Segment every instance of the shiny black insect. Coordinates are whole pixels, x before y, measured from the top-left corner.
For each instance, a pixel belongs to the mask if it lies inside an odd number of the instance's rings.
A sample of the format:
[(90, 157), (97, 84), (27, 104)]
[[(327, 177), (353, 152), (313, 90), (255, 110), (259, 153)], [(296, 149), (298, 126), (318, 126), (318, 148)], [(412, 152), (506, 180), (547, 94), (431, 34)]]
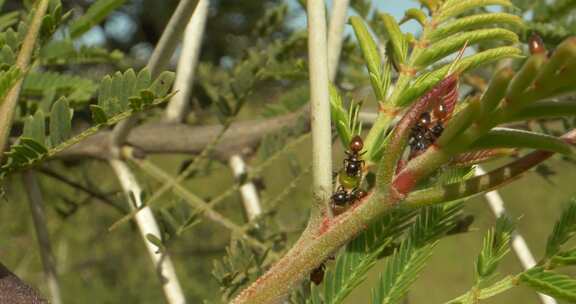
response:
[(411, 157), (414, 156), (430, 147), (442, 133), (444, 129), (443, 124), (443, 120), (447, 117), (445, 107), (443, 104), (439, 104), (434, 110), (434, 116), (437, 120), (433, 123), (432, 118), (429, 112), (422, 113), (416, 125), (412, 128), (409, 141), (409, 144), (411, 148)]
[(363, 169), (364, 161), (359, 157), (363, 154), (359, 152), (363, 149), (363, 141), (360, 136), (356, 135), (351, 140), (349, 144), (349, 150), (345, 152), (347, 156), (344, 160), (344, 170), (346, 174), (351, 177), (355, 177), (361, 175), (362, 169)]
[(319, 285), (323, 281), (325, 269), (325, 265), (323, 262), (321, 265), (314, 269), (312, 271), (310, 274), (310, 279), (315, 285)]

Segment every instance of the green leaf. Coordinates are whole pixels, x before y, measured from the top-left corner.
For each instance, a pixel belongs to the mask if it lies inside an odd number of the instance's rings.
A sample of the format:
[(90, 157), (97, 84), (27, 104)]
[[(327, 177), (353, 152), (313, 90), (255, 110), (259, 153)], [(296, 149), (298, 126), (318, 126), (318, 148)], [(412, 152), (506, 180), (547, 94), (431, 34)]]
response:
[(506, 93), (506, 100), (510, 102), (507, 105), (517, 106), (526, 104), (529, 100), (522, 98), (523, 94), (529, 89), (530, 89), (537, 75), (537, 73), (546, 62), (546, 54), (534, 54), (528, 58), (519, 71), (515, 75), (510, 83)]
[(123, 4), (126, 0), (98, 0), (91, 5), (83, 16), (71, 23), (70, 28), (70, 36), (74, 38), (78, 37), (86, 32), (106, 18), (110, 13)]
[(518, 16), (506, 13), (488, 13), (484, 14), (478, 14), (455, 19), (433, 30), (427, 37), (432, 44), (443, 39), (445, 39), (454, 34), (461, 32), (486, 26), (492, 26), (496, 24), (501, 25), (508, 25), (514, 28), (523, 28), (524, 26), (523, 20)]
[(530, 104), (524, 107), (519, 111), (506, 118), (504, 122), (522, 121), (539, 119), (544, 118), (551, 118), (567, 116), (572, 116), (576, 115), (576, 103), (571, 100), (567, 101), (538, 101)]
[(448, 124), (440, 137), (437, 142), (438, 146), (447, 147), (447, 149), (455, 149), (457, 150), (463, 148), (458, 146), (454, 147), (449, 147), (452, 140), (457, 136), (465, 131), (473, 122), (477, 120), (479, 116), (482, 112), (481, 104), (478, 98), (474, 98), (469, 102), (468, 102), (467, 106), (454, 115), (454, 117), (449, 120)]
[(428, 259), (431, 255), (435, 244), (431, 244), (415, 250), (410, 242), (404, 242), (399, 250), (386, 264), (386, 270), (383, 276), (380, 277), (378, 287), (372, 291), (371, 303), (376, 304), (389, 304), (400, 303), (411, 284), (417, 279), (419, 274), (424, 267)]
[(425, 67), (459, 50), (464, 46), (467, 41), (469, 45), (489, 40), (500, 41), (504, 41), (512, 43), (518, 43), (518, 38), (515, 32), (504, 29), (481, 29), (468, 32), (464, 32), (451, 36), (450, 39), (445, 39), (430, 45), (417, 56), (414, 61), (414, 66), (419, 67)]
[(411, 220), (416, 213), (416, 210), (398, 210), (386, 216), (372, 224), (347, 245), (346, 250), (341, 253), (336, 260), (334, 268), (326, 272), (324, 280), (324, 299), (326, 304), (331, 303), (342, 303), (354, 288), (364, 281), (367, 273), (379, 258), (386, 247), (390, 246), (392, 241), (396, 238), (411, 224)]
[(548, 239), (546, 247), (546, 251), (545, 256), (549, 258), (556, 254), (560, 251), (562, 245), (572, 238), (576, 232), (576, 199), (573, 198), (563, 212), (560, 218), (556, 223), (552, 232)]
[(379, 16), (382, 21), (385, 31), (392, 46), (393, 52), (393, 59), (398, 65), (406, 63), (406, 59), (408, 54), (408, 44), (403, 33), (401, 31), (399, 26), (394, 17), (385, 13), (379, 14)]
[(1, 71), (0, 74), (0, 96), (1, 100), (5, 100), (3, 98), (6, 94), (20, 78), (22, 76), (19, 69), (16, 67), (9, 67), (11, 68), (6, 71)]
[(417, 8), (411, 8), (405, 11), (405, 15), (402, 20), (401, 23), (403, 23), (409, 20), (415, 20), (422, 26), (426, 25), (427, 18), (425, 13), (421, 10)]
[(511, 1), (507, 0), (449, 0), (444, 3), (439, 11), (439, 14), (435, 17), (435, 21), (439, 24), (444, 21), (452, 17), (456, 17), (461, 14), (469, 10), (482, 8), (483, 6), (494, 5), (498, 5), (506, 7), (512, 6)]
[(493, 75), (487, 88), (483, 94), (480, 101), (483, 109), (482, 120), (487, 119), (488, 115), (498, 106), (504, 97), (509, 84), (515, 73), (509, 68), (504, 68), (499, 70)]
[(382, 60), (379, 53), (375, 42), (368, 30), (364, 22), (360, 17), (353, 16), (350, 17), (350, 21), (360, 45), (364, 59), (366, 63), (370, 77), (371, 83), (378, 100), (384, 100), (386, 96), (384, 91), (381, 90), (381, 85), (383, 77), (381, 69)]
[(339, 93), (337, 88), (330, 83), (329, 89), (331, 116), (333, 122), (336, 127), (336, 130), (343, 145), (343, 146), (347, 146), (352, 137), (352, 133), (349, 127), (348, 115), (347, 114), (343, 104), (342, 98)]
[(152, 84), (150, 88), (150, 89), (155, 95), (156, 96), (162, 96), (167, 95), (174, 81), (175, 77), (175, 72), (165, 71), (160, 74)]
[[(412, 85), (407, 88), (402, 94), (400, 94), (395, 104), (399, 106), (405, 106), (416, 100), (419, 97), (429, 90), (446, 76), (451, 64), (447, 64), (431, 72), (422, 75), (417, 78)], [(455, 69), (460, 72), (463, 73), (476, 67), (496, 61), (504, 58), (517, 57), (521, 52), (518, 48), (512, 47), (499, 47), (482, 52), (462, 59), (456, 64)]]
[(107, 117), (105, 112), (100, 106), (96, 105), (90, 105), (90, 109), (93, 122), (98, 125), (100, 124), (103, 124), (107, 122)]
[(477, 283), (478, 284), (494, 275), (500, 262), (510, 250), (509, 246), (514, 228), (513, 223), (505, 215), (498, 218), (496, 223), (496, 227), (489, 230), (483, 241), (483, 246), (481, 252), (476, 261)]
[(547, 271), (544, 271), (540, 266), (523, 273), (520, 277), (520, 283), (524, 284), (534, 289), (538, 292), (543, 293), (558, 299), (567, 301), (572, 303), (576, 302), (576, 280), (566, 275)]
[(505, 128), (494, 128), (486, 134), (473, 143), (471, 147), (472, 149), (509, 148), (529, 148), (550, 151), (565, 154), (572, 154), (571, 146), (561, 139), (553, 136), (529, 131)]
[(71, 134), (71, 126), (73, 111), (68, 105), (66, 98), (61, 98), (55, 102), (52, 108), (50, 116), (49, 135), (52, 146), (55, 146), (65, 141), (70, 138)]
[(37, 110), (35, 114), (25, 119), (24, 125), (23, 136), (34, 140), (39, 143), (43, 144), (46, 142), (46, 138), (45, 117), (42, 110)]
[(550, 266), (552, 267), (556, 267), (557, 265), (566, 266), (572, 265), (576, 265), (576, 248), (565, 252), (561, 252), (555, 255), (551, 258), (551, 261)]

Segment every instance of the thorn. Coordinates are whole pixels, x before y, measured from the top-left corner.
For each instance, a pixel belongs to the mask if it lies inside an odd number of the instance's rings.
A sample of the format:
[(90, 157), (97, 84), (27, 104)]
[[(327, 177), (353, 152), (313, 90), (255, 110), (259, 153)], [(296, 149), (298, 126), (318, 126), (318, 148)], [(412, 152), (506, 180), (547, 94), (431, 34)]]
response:
[(469, 40), (465, 41), (465, 42), (463, 46), (459, 52), (456, 58), (451, 65), (448, 70), (447, 75), (451, 75), (450, 74), (457, 63), (462, 59), (464, 52), (468, 45)]

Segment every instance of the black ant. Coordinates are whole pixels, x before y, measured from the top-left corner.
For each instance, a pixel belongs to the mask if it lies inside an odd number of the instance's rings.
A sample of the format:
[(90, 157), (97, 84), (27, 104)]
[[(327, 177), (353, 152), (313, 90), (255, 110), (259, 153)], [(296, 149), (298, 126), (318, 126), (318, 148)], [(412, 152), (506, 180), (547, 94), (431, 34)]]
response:
[(332, 209), (335, 215), (338, 215), (342, 213), (347, 209), (348, 205), (358, 200), (363, 198), (367, 195), (366, 191), (362, 189), (356, 188), (351, 191), (347, 191), (342, 185), (331, 197)]
[(363, 148), (363, 141), (360, 136), (356, 135), (351, 140), (349, 144), (349, 150), (345, 151), (347, 157), (344, 161), (344, 170), (346, 174), (351, 177), (355, 177), (360, 175), (362, 171), (363, 166), (365, 162), (359, 157), (364, 153), (360, 153)]
[(322, 283), (324, 276), (325, 269), (325, 265), (323, 262), (321, 265), (314, 269), (312, 271), (310, 274), (310, 280), (316, 285), (318, 285)]
[(446, 106), (441, 102), (433, 111), (434, 117), (436, 121), (432, 123), (432, 118), (429, 112), (425, 112), (421, 114), (417, 123), (412, 129), (411, 132), (409, 144), (411, 148), (411, 157), (425, 150), (435, 142), (437, 138), (439, 138), (444, 129), (443, 122), (447, 118), (448, 114), (446, 110)]

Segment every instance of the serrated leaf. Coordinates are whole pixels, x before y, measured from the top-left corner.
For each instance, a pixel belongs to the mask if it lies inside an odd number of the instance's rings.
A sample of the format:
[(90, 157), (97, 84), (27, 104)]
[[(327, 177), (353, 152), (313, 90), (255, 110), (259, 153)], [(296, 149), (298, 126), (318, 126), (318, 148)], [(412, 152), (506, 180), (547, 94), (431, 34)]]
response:
[(73, 111), (69, 106), (67, 101), (65, 98), (61, 98), (54, 103), (51, 110), (49, 128), (50, 132), (49, 133), (50, 139), (52, 146), (57, 145), (65, 141), (71, 137), (71, 126)]
[[(426, 74), (420, 76), (415, 80), (413, 85), (408, 88), (401, 94), (399, 96), (395, 103), (397, 106), (406, 106), (429, 90), (445, 77), (450, 67), (450, 63), (446, 65)], [(474, 55), (463, 58), (456, 65), (454, 69), (463, 73), (478, 66), (486, 64), (505, 58), (518, 56), (521, 52), (518, 48), (512, 47), (500, 47), (478, 53)]]
[(351, 16), (350, 21), (360, 45), (364, 59), (366, 63), (374, 91), (378, 100), (384, 100), (386, 96), (384, 94), (381, 90), (382, 76), (381, 68), (382, 60), (373, 37), (369, 32), (364, 22), (359, 16)]
[(383, 13), (378, 15), (382, 21), (384, 29), (392, 46), (393, 52), (393, 58), (395, 62), (399, 65), (403, 64), (406, 62), (408, 47), (407, 42), (404, 35), (401, 31), (399, 26), (394, 17), (385, 13)]
[(472, 144), (471, 149), (478, 149), (503, 148), (529, 148), (550, 151), (565, 154), (572, 154), (571, 146), (563, 140), (553, 136), (529, 131), (505, 128), (494, 128), (485, 135), (480, 138)]
[(550, 262), (551, 267), (555, 267), (558, 265), (566, 266), (571, 265), (576, 265), (576, 249), (572, 249), (572, 250), (561, 252), (555, 255), (551, 258), (551, 264)]
[(566, 275), (547, 271), (544, 271), (540, 266), (523, 273), (520, 277), (520, 283), (524, 284), (532, 288), (541, 293), (543, 293), (558, 299), (567, 301), (572, 303), (576, 302), (576, 280)]
[(495, 228), (490, 229), (485, 237), (484, 237), (482, 250), (476, 261), (477, 283), (478, 284), (494, 275), (499, 263), (509, 251), (509, 246), (514, 228), (512, 222), (505, 216), (500, 216), (497, 221)]
[(414, 61), (414, 66), (419, 67), (425, 67), (459, 50), (468, 42), (469, 45), (485, 41), (493, 40), (494, 41), (503, 41), (511, 43), (518, 43), (518, 38), (515, 32), (504, 29), (481, 29), (468, 32), (463, 32), (452, 36), (448, 39), (443, 40), (430, 45), (419, 54)]
[(534, 120), (544, 118), (551, 118), (567, 116), (572, 116), (576, 115), (576, 104), (573, 100), (565, 101), (538, 101), (527, 105), (517, 112), (506, 118), (504, 122), (523, 121), (530, 120)]
[(479, 28), (485, 26), (492, 26), (496, 24), (503, 25), (508, 25), (517, 28), (522, 28), (524, 25), (523, 20), (518, 16), (506, 13), (487, 13), (485, 14), (477, 14), (461, 18), (455, 19), (433, 30), (427, 37), (431, 43), (444, 39), (449, 38), (449, 36), (456, 33)]
[(105, 18), (114, 10), (123, 4), (126, 0), (98, 0), (91, 5), (83, 16), (71, 23), (70, 28), (70, 34), (72, 38), (78, 37), (86, 32), (91, 28), (102, 21)]
[(512, 6), (511, 1), (507, 0), (449, 0), (444, 3), (439, 11), (439, 14), (435, 18), (436, 22), (440, 23), (448, 19), (448, 18), (455, 17), (469, 10), (482, 8), (482, 7), (490, 5), (498, 5), (506, 7)]
[(548, 239), (546, 247), (546, 251), (545, 256), (549, 258), (551, 257), (560, 251), (562, 245), (565, 243), (576, 234), (576, 199), (573, 198), (568, 205), (564, 210), (560, 218), (556, 223), (552, 232)]

